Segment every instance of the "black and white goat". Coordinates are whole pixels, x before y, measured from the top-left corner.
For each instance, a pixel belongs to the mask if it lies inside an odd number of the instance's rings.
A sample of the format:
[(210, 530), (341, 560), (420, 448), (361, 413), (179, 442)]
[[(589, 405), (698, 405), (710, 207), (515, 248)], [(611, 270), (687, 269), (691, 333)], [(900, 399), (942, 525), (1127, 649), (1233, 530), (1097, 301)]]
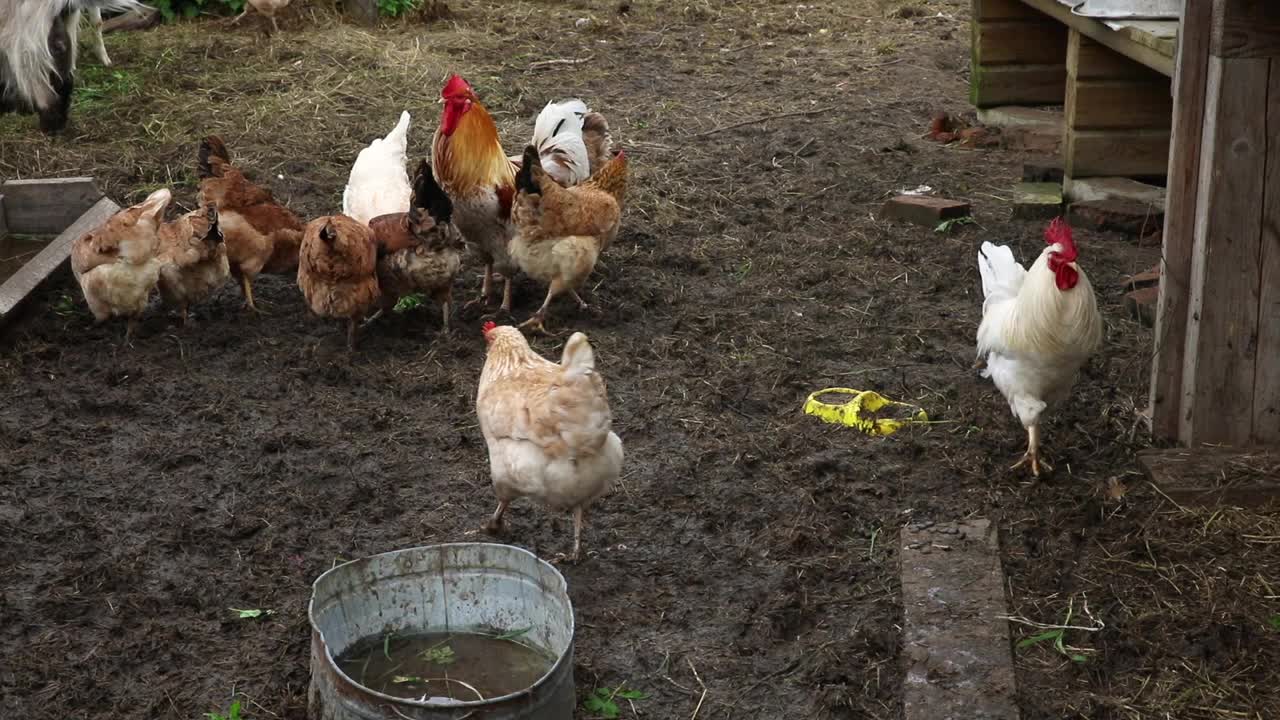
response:
[(87, 12), (96, 29), (95, 50), (104, 64), (111, 64), (101, 40), (101, 15), (103, 11), (127, 11), (147, 7), (136, 0), (0, 0), (0, 112), (36, 112), (39, 116), (40, 126), (46, 133), (63, 130), (68, 120), (78, 48), (78, 32), (82, 13)]

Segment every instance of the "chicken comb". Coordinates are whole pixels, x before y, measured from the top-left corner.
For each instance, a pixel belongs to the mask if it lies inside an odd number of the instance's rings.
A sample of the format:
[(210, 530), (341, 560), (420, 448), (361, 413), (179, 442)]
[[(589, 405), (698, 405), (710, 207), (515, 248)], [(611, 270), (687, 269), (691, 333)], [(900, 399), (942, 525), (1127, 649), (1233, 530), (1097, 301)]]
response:
[(471, 86), (460, 76), (455, 73), (450, 76), (441, 92), (441, 96), (447, 99), (464, 95), (471, 90)]
[(482, 326), (483, 333), (487, 336), (489, 333), (497, 327), (496, 323), (491, 320), (485, 322)]
[(1045, 238), (1046, 244), (1061, 244), (1062, 250), (1059, 254), (1063, 261), (1069, 263), (1077, 260), (1078, 252), (1073, 240), (1072, 228), (1059, 216), (1053, 220), (1045, 231)]

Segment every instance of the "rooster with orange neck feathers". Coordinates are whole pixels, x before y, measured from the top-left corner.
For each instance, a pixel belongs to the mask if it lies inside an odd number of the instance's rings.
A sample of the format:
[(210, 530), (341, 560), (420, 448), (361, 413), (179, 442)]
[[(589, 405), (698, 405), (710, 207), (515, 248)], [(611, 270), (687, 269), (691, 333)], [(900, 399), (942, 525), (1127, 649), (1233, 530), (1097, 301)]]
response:
[(977, 335), (978, 364), (984, 377), (990, 377), (1028, 433), (1028, 450), (1013, 470), (1029, 462), (1033, 475), (1039, 478), (1041, 465), (1049, 471), (1053, 468), (1039, 457), (1040, 423), (1046, 409), (1067, 399), (1080, 368), (1102, 344), (1103, 324), (1091, 283), (1076, 262), (1078, 255), (1070, 227), (1060, 218), (1054, 220), (1045, 232), (1046, 247), (1028, 270), (1018, 263), (1009, 247), (983, 242), (977, 259), (984, 293), (983, 316)]
[(511, 305), (511, 276), (517, 269), (507, 248), (514, 229), (511, 220), (511, 208), (515, 193), (515, 167), (503, 150), (494, 121), (469, 84), (456, 74), (450, 77), (441, 93), (444, 105), (441, 121), (433, 137), (432, 162), (435, 178), (453, 202), (453, 221), (467, 242), (474, 246), (486, 265), (480, 298), (477, 302), (488, 303), (493, 272), (500, 272), (505, 280), (501, 310), (509, 312)]

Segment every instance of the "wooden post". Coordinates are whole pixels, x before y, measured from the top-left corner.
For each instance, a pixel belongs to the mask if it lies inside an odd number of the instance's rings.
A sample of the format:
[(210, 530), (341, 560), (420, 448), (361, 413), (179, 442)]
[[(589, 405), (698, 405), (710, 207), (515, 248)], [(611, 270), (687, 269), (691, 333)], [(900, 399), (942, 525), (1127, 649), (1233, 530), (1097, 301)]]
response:
[(1057, 21), (1017, 0), (972, 0), (971, 48), (972, 52), (970, 98), (975, 107), (984, 108), (1002, 105), (1019, 105), (1056, 104), (1062, 102), (1065, 91), (1066, 28)]
[(1280, 442), (1280, 311), (1280, 171), (1280, 52), (1280, 7), (1269, 0), (1213, 0), (1213, 8), (1190, 278), (1190, 290), (1183, 368), (1179, 439), (1186, 444), (1218, 443), (1232, 445)]
[(1183, 6), (1179, 32), (1176, 72), (1174, 79), (1174, 109), (1168, 177), (1161, 274), (1154, 336), (1155, 348), (1153, 357), (1150, 396), (1151, 427), (1154, 437), (1175, 440), (1179, 434), (1183, 367), (1190, 286), (1189, 281), (1196, 214), (1201, 140), (1202, 136), (1212, 7), (1212, 0), (1189, 0)]
[(358, 23), (367, 26), (376, 26), (379, 18), (377, 0), (344, 0), (344, 11)]
[(1068, 42), (1064, 148), (1065, 190), (1070, 195), (1072, 179), (1105, 176), (1161, 176), (1167, 171), (1173, 108), (1168, 78), (1098, 43), (1072, 27)]

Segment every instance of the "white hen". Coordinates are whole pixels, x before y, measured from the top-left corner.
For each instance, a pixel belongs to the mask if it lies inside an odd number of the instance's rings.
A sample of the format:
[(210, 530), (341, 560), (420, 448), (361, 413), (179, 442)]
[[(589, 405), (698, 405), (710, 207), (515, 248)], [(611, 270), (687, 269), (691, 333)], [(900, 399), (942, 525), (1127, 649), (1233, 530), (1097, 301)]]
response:
[(1028, 450), (1015, 469), (1029, 462), (1034, 475), (1039, 477), (1041, 464), (1049, 471), (1053, 468), (1039, 457), (1040, 423), (1046, 409), (1068, 398), (1079, 369), (1101, 345), (1104, 324), (1097, 308), (1095, 293), (1084, 271), (1076, 264), (1077, 252), (1069, 227), (1059, 218), (1052, 222), (1044, 235), (1048, 245), (1028, 270), (1019, 264), (1008, 247), (984, 242), (977, 257), (984, 295), (983, 316), (977, 335), (978, 368), (986, 364), (981, 375), (990, 377), (1028, 433)]
[(384, 214), (408, 212), (412, 189), (407, 171), (407, 134), (410, 123), (410, 114), (404, 110), (397, 125), (386, 137), (373, 140), (371, 144), (360, 151), (350, 173), (343, 197), (343, 214), (367, 225), (371, 219)]

